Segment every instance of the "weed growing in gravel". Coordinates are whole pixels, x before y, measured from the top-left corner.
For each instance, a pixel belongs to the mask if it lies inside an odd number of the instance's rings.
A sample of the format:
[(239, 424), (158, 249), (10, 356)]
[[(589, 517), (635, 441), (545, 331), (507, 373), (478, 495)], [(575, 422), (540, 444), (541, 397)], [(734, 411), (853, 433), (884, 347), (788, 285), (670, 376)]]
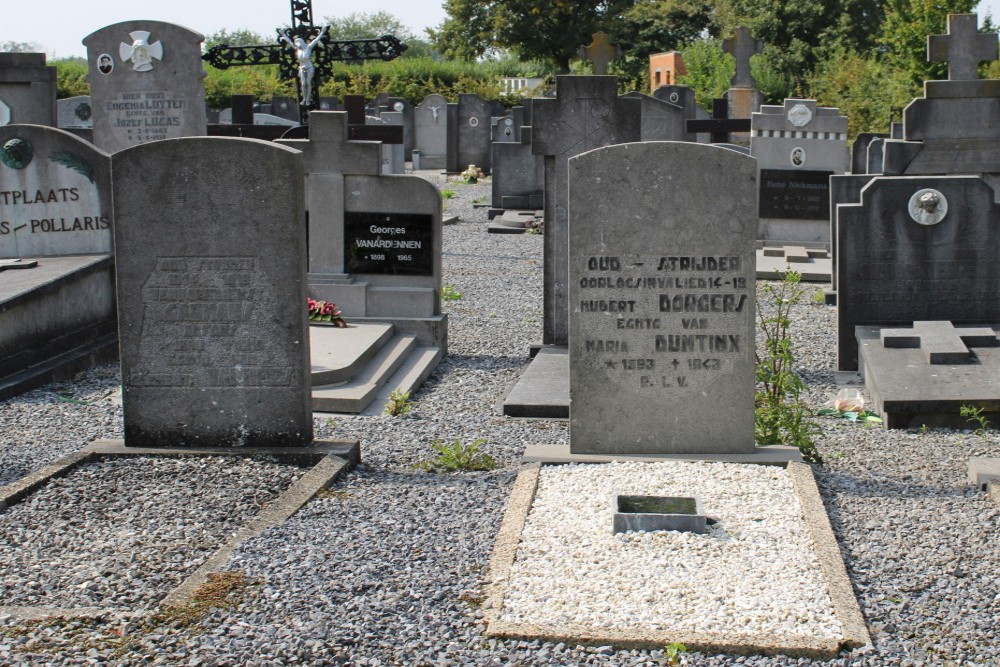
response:
[[(760, 283), (762, 293), (758, 299), (758, 323), (764, 336), (764, 349), (756, 354), (756, 373), (758, 388), (755, 398), (755, 437), (759, 444), (784, 444), (798, 447), (805, 461), (812, 463), (823, 463), (813, 439), (820, 431), (810, 420), (813, 411), (799, 398), (806, 385), (793, 370), (794, 356), (789, 331), (791, 309), (800, 302), (805, 291), (800, 285), (800, 274), (790, 270), (779, 285)], [(774, 305), (764, 307), (769, 302)]]
[(445, 443), (440, 440), (435, 440), (431, 445), (436, 454), (434, 459), (420, 463), (415, 466), (419, 470), (451, 472), (455, 471), (485, 471), (495, 469), (497, 464), (494, 458), (488, 454), (480, 451), (480, 446), (485, 443), (486, 439), (478, 439), (467, 445), (462, 444), (458, 438), (452, 443)]
[(446, 200), (452, 198), (456, 196), (456, 191), (449, 189), (442, 189), (441, 192), (442, 198)]
[(664, 647), (664, 655), (667, 665), (673, 666), (682, 664), (683, 654), (687, 652), (687, 648), (685, 644), (678, 642), (671, 642)]
[(463, 294), (457, 290), (454, 284), (443, 284), (442, 289), (441, 298), (446, 301), (460, 300), (463, 296)]
[(974, 406), (970, 404), (960, 406), (960, 415), (970, 422), (978, 425), (974, 432), (978, 436), (986, 436), (990, 427), (990, 423), (983, 414), (983, 408), (980, 406)]
[(402, 416), (408, 413), (412, 407), (409, 390), (404, 392), (397, 389), (390, 393), (389, 398), (385, 407), (385, 414), (392, 416)]

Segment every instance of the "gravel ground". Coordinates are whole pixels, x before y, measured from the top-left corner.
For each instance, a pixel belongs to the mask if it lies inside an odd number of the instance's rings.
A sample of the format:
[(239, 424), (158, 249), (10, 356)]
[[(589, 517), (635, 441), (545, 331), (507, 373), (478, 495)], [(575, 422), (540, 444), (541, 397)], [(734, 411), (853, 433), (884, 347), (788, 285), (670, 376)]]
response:
[[(554, 421), (516, 421), (502, 417), (497, 405), (524, 365), (528, 344), (541, 340), (542, 236), (486, 235), (486, 209), (472, 208), (473, 200), (488, 202), (489, 184), (447, 186), (458, 194), (445, 204), (461, 221), (444, 229), (444, 280), (464, 295), (442, 305), (449, 316), (450, 353), (415, 398), (415, 409), (407, 416), (317, 418), (317, 436), (361, 438), (364, 464), (288, 521), (241, 546), (228, 566), (255, 582), (231, 608), (213, 610), (199, 620), (156, 619), (143, 623), (112, 614), (95, 621), (61, 621), (22, 625), (0, 618), (0, 665), (120, 664), (219, 665), (661, 665), (663, 653), (484, 639), (479, 618), (485, 569), (521, 452), (527, 443), (551, 444), (568, 440), (566, 424)], [(818, 444), (827, 464), (817, 469), (820, 487), (876, 645), (821, 664), (803, 659), (686, 655), (689, 665), (977, 666), (1000, 665), (1000, 509), (964, 481), (969, 456), (1000, 456), (1000, 437), (953, 431), (891, 432), (821, 417)], [(61, 387), (52, 385), (0, 404), (0, 481), (7, 483), (99, 437), (121, 437), (120, 409), (107, 398), (117, 385), (117, 368), (105, 366)], [(837, 391), (833, 380), (835, 312), (807, 298), (794, 314), (792, 333), (812, 407), (823, 407)], [(430, 457), (434, 440), (470, 442), (481, 437), (500, 466), (491, 472), (444, 474), (414, 471), (413, 464)]]

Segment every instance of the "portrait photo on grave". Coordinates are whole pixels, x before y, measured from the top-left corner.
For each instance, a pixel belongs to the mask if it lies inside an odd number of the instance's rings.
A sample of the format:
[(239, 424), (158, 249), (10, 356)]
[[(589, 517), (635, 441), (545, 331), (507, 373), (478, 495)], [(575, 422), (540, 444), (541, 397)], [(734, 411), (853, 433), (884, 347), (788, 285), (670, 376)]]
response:
[(98, 71), (106, 75), (111, 73), (114, 68), (114, 62), (110, 54), (104, 53), (98, 57)]

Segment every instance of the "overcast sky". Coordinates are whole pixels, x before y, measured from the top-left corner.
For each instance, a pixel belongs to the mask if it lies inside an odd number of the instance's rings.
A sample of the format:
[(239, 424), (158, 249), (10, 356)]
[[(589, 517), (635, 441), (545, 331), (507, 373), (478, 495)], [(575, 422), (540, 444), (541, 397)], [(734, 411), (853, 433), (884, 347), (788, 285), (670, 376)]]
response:
[[(85, 56), (85, 50), (81, 43), (83, 37), (106, 25), (132, 19), (151, 19), (179, 24), (207, 35), (222, 29), (248, 28), (269, 38), (277, 27), (290, 22), (290, 2), (286, 0), (170, 0), (166, 2), (89, 2), (82, 0), (3, 0), (4, 7), (0, 12), (0, 41), (30, 42), (38, 44), (50, 57)], [(436, 26), (444, 19), (443, 0), (364, 0), (360, 2), (346, 2), (342, 0), (313, 0), (314, 19), (319, 22), (326, 16), (344, 16), (356, 10), (371, 11), (384, 10), (392, 13), (419, 35), (423, 34), (423, 28)], [(981, 17), (989, 13), (996, 19), (1000, 17), (1000, 0), (982, 0), (977, 11)]]
[[(0, 12), (0, 42), (8, 41), (37, 43), (50, 57), (85, 56), (87, 52), (80, 42), (84, 37), (104, 26), (128, 20), (145, 19), (175, 23), (208, 35), (224, 28), (229, 30), (247, 28), (268, 37), (274, 36), (275, 29), (290, 22), (290, 0), (170, 0), (166, 2), (92, 2), (81, 0), (3, 0)], [(436, 26), (444, 19), (443, 0), (368, 0), (349, 2), (342, 0), (312, 0), (314, 21), (320, 23), (325, 16), (344, 16), (355, 11), (389, 11), (421, 37), (424, 28)]]

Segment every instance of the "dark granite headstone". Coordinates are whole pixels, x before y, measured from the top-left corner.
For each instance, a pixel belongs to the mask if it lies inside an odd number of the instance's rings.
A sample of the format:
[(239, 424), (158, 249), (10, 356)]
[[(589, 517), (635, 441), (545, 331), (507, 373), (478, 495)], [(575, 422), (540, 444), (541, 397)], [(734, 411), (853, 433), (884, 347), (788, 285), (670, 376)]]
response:
[(55, 67), (46, 65), (46, 56), (42, 53), (0, 53), (0, 126), (10, 124), (30, 124), (56, 126), (57, 122), (56, 80), (57, 74)]
[[(569, 159), (570, 451), (575, 454), (750, 453), (754, 451), (755, 313), (756, 160), (739, 153), (710, 145), (676, 142), (618, 144)], [(711, 191), (713, 197), (696, 197), (690, 193)]]
[(841, 370), (856, 370), (858, 362), (855, 328), (860, 325), (910, 326), (917, 320), (949, 320), (957, 325), (1000, 321), (1000, 206), (995, 203), (994, 189), (979, 177), (956, 176), (952, 177), (876, 177), (862, 190), (860, 204), (839, 205), (837, 226), (838, 366)]
[(491, 168), (491, 117), (502, 115), (503, 107), (496, 103), (487, 101), (475, 94), (460, 94), (457, 113), (457, 155), (459, 171), (466, 169), (470, 165), (476, 165), (488, 173)]
[(298, 446), (312, 442), (306, 298), (306, 248), (301, 154), (276, 144), (247, 139), (192, 138), (154, 142), (118, 152), (112, 159), (116, 223), (115, 236), (125, 442), (127, 446)]
[(345, 214), (345, 231), (344, 264), (348, 272), (354, 274), (368, 274), (430, 276), (434, 275), (433, 219), (431, 215), (416, 214), (365, 212), (351, 212)]
[(770, 218), (827, 220), (829, 213), (829, 177), (834, 173), (827, 171), (816, 171), (773, 169), (760, 169), (760, 216)]

